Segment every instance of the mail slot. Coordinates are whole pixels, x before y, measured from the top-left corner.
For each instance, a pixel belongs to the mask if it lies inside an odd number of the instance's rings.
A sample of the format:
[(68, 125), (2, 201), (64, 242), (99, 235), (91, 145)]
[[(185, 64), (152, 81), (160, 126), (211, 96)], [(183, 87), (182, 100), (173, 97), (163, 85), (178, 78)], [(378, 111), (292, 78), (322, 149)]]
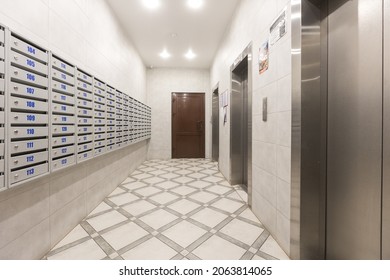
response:
[(73, 116), (63, 115), (52, 115), (52, 123), (55, 124), (71, 124), (75, 123), (75, 119), (77, 119)]
[(53, 125), (52, 128), (52, 134), (55, 135), (73, 134), (75, 133), (75, 126), (73, 125)]
[(78, 124), (81, 125), (92, 125), (94, 122), (95, 121), (91, 118), (78, 118)]
[(97, 125), (105, 125), (106, 124), (106, 120), (104, 119), (99, 118), (95, 118), (94, 120), (94, 124)]
[(63, 114), (67, 114), (74, 115), (75, 113), (75, 107), (73, 106), (62, 104), (53, 103), (52, 106), (52, 112), (54, 113)]
[(52, 81), (51, 83), (53, 91), (66, 93), (72, 96), (74, 95), (74, 91), (75, 89), (73, 85), (70, 85), (62, 82), (56, 81)]
[(30, 84), (37, 85), (47, 88), (48, 86), (48, 81), (47, 77), (42, 76), (39, 74), (34, 73), (30, 71), (23, 70), (19, 68), (12, 66), (11, 65), (10, 70), (11, 81), (17, 81)]
[(77, 87), (80, 89), (84, 90), (85, 91), (92, 92), (92, 87), (91, 85), (87, 83), (82, 81), (78, 81), (77, 83)]
[[(16, 112), (11, 112), (10, 115), (10, 122), (13, 124), (48, 124), (48, 115), (46, 114), (26, 113)], [(0, 116), (4, 114), (4, 112), (0, 112)]]
[(105, 105), (106, 103), (106, 102), (105, 98), (97, 95), (94, 96), (94, 101), (101, 104)]
[(105, 95), (105, 90), (103, 89), (99, 89), (101, 88), (94, 87), (94, 91), (93, 89), (94, 94), (102, 97), (105, 97), (106, 93)]
[(79, 108), (77, 111), (77, 115), (81, 117), (93, 117), (93, 111), (91, 109), (83, 108)]
[(81, 71), (77, 71), (77, 77), (78, 79), (88, 83), (91, 84), (92, 84), (92, 77), (87, 74), (86, 74)]
[(55, 92), (53, 92), (52, 95), (52, 100), (56, 102), (65, 104), (72, 105), (74, 104), (74, 97), (68, 95)]
[(103, 90), (105, 90), (105, 84), (102, 82), (96, 79), (94, 81), (94, 86)]
[(71, 85), (74, 84), (74, 77), (60, 71), (59, 70), (51, 69), (52, 79), (60, 81), (64, 83), (71, 84)]
[(85, 100), (92, 101), (93, 99), (93, 94), (85, 91), (79, 90), (77, 90), (77, 96), (82, 99), (87, 99)]
[(52, 60), (52, 64), (53, 68), (55, 68), (64, 71), (64, 72), (73, 76), (74, 76), (75, 72), (74, 74), (75, 70), (74, 67), (63, 61), (53, 56), (51, 62)]
[(48, 161), (48, 151), (43, 151), (45, 152), (41, 152), (23, 155), (12, 157), (10, 159), (10, 168), (13, 169), (20, 168), (28, 165), (32, 165)]
[(97, 126), (99, 127), (94, 127), (94, 131), (95, 133), (106, 132), (106, 127), (104, 126)]
[(66, 167), (71, 165), (75, 164), (76, 160), (75, 159), (75, 155), (73, 155), (66, 157), (57, 159), (52, 161), (52, 170), (55, 171)]
[(39, 150), (48, 149), (49, 145), (48, 139), (42, 139), (40, 140), (31, 140), (25, 141), (11, 142), (10, 145), (10, 151), (12, 155), (20, 153), (31, 152)]
[(94, 103), (94, 109), (97, 110), (102, 111), (106, 111), (106, 106), (102, 104)]
[(38, 165), (21, 169), (10, 173), (10, 183), (13, 184), (32, 178), (43, 174), (48, 172), (48, 163), (44, 163)]
[(88, 142), (92, 142), (93, 140), (93, 135), (89, 134), (90, 135), (86, 135), (78, 136), (78, 144), (80, 144)]
[(11, 95), (16, 95), (30, 98), (48, 100), (48, 91), (44, 89), (38, 88), (31, 86), (20, 84), (11, 81), (10, 86), (10, 91)]
[(12, 139), (31, 138), (44, 137), (48, 137), (48, 127), (11, 127), (10, 130), (9, 134), (11, 138)]
[(11, 37), (11, 47), (13, 50), (17, 50), (30, 57), (32, 57), (38, 60), (47, 64), (48, 60), (48, 54), (44, 51), (39, 48), (20, 39), (15, 37), (13, 34)]
[(94, 144), (91, 142), (87, 143), (79, 144), (77, 148), (78, 153), (79, 153), (90, 150), (93, 148)]
[(89, 159), (93, 157), (93, 151), (91, 150), (92, 151), (85, 152), (78, 154), (77, 160), (79, 161), (77, 162), (82, 162)]
[(101, 111), (95, 111), (94, 114), (95, 118), (103, 118), (103, 120), (106, 116), (106, 113)]
[(93, 133), (94, 129), (93, 131), (93, 126), (78, 126), (77, 131), (79, 135)]
[(51, 140), (52, 142), (52, 146), (55, 147), (61, 146), (70, 145), (75, 143), (75, 136), (53, 136)]
[(100, 134), (95, 134), (94, 136), (94, 140), (97, 141), (104, 140), (106, 138), (106, 134), (104, 133), (98, 133)]
[(106, 152), (106, 148), (105, 147), (101, 147), (94, 150), (94, 156), (98, 156), (105, 153)]
[(77, 103), (78, 107), (92, 109), (93, 107), (93, 103), (90, 101), (84, 100), (82, 99), (78, 99)]
[(69, 146), (60, 147), (52, 149), (51, 156), (54, 158), (62, 157), (65, 156), (76, 153), (75, 152), (75, 146), (73, 145)]
[(105, 146), (106, 145), (106, 141), (104, 140), (98, 140), (100, 141), (95, 141), (94, 144), (95, 149), (96, 148)]
[(48, 66), (34, 59), (21, 54), (14, 51), (11, 51), (10, 56), (11, 65), (16, 65), (22, 68), (25, 68), (29, 70), (34, 72), (39, 73), (45, 76), (48, 76)]

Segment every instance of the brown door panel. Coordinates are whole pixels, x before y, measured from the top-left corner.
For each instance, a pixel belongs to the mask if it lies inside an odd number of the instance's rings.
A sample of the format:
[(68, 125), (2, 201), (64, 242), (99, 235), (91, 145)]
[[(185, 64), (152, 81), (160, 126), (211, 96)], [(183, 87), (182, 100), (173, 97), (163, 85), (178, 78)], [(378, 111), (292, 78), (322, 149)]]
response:
[(172, 93), (172, 158), (205, 158), (205, 147), (204, 149), (205, 141), (205, 128), (204, 123), (205, 119), (204, 108), (204, 93)]

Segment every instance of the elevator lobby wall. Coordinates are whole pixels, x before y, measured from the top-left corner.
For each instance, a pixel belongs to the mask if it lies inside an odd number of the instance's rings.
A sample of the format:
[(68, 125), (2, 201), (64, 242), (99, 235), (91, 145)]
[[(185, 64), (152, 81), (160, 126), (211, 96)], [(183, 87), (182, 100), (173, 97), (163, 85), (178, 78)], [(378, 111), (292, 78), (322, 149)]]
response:
[[(236, 13), (217, 53), (211, 68), (211, 88), (219, 83), (219, 92), (222, 93), (228, 89), (230, 99), (231, 84), (230, 77), (231, 77), (230, 68), (237, 58), (248, 45), (252, 42), (252, 120), (252, 187), (252, 208), (254, 212), (288, 254), (290, 250), (290, 224), (291, 186), (290, 181), (291, 169), (291, 38), (290, 1), (286, 0), (273, 1), (243, 0), (237, 9)], [(286, 19), (287, 34), (274, 45), (270, 45), (269, 68), (265, 73), (259, 75), (259, 48), (269, 38), (270, 26), (286, 7)], [(229, 181), (230, 173), (229, 166), (230, 154), (230, 105), (227, 110), (227, 123), (223, 124), (223, 115), (220, 115), (220, 132), (219, 169)], [(266, 96), (268, 100), (268, 121), (262, 122), (262, 101)]]
[(152, 108), (152, 135), (148, 149), (148, 159), (170, 159), (172, 156), (171, 115), (172, 117), (171, 106), (171, 96), (172, 92), (187, 92), (205, 93), (205, 154), (206, 158), (211, 158), (211, 103), (212, 101), (210, 83), (210, 73), (208, 69), (165, 68), (147, 69), (147, 104)]
[[(132, 172), (146, 159), (147, 140), (124, 148), (41, 178), (0, 193), (0, 259), (39, 259), (67, 234)], [(126, 93), (142, 102), (146, 102), (146, 69), (139, 55), (127, 38), (116, 18), (104, 0), (84, 1), (64, 0), (0, 0), (0, 22), (22, 36), (76, 65), (88, 73), (103, 80), (122, 92)]]

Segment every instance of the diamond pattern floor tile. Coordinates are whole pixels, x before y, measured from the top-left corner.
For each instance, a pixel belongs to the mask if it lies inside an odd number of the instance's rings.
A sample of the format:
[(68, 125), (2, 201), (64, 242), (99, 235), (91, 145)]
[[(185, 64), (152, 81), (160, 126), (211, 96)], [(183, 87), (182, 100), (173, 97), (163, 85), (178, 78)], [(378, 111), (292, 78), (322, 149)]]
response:
[(118, 259), (141, 260), (196, 259), (229, 259), (234, 260), (251, 258), (256, 260), (264, 258), (288, 258), (276, 241), (272, 238), (246, 204), (247, 196), (239, 186), (231, 186), (218, 171), (217, 164), (207, 159), (174, 159), (172, 160), (153, 160), (145, 162), (89, 214), (87, 218), (63, 239), (44, 259)]

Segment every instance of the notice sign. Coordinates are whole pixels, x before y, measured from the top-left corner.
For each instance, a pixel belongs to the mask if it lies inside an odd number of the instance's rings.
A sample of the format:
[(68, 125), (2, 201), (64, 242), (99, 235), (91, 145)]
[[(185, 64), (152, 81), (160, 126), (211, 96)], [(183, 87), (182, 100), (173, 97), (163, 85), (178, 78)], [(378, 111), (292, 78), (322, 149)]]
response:
[(259, 50), (259, 74), (261, 74), (265, 72), (268, 69), (269, 65), (269, 44), (268, 40), (264, 43), (263, 43)]
[(273, 45), (281, 38), (285, 35), (287, 31), (286, 26), (286, 11), (284, 10), (274, 22), (271, 26), (270, 29), (270, 44)]

